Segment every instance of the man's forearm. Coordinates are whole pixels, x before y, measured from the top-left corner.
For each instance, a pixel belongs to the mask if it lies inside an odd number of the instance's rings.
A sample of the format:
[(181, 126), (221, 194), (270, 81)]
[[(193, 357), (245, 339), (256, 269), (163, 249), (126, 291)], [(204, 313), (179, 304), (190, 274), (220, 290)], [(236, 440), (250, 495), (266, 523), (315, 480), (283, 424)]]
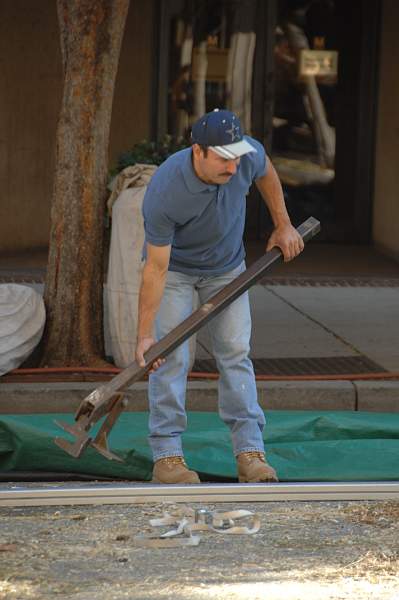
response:
[(156, 314), (160, 305), (163, 293), (167, 271), (162, 271), (149, 265), (146, 263), (143, 270), (139, 296), (138, 319), (138, 328), (137, 335), (138, 339), (149, 337), (153, 337), (153, 328)]
[(267, 242), (266, 251), (270, 250), (276, 246), (280, 248), (286, 261), (292, 260), (302, 251), (304, 246), (302, 238), (293, 227), (286, 208), (282, 187), (278, 176), (271, 162), (267, 158), (268, 162), (268, 167), (266, 175), (256, 180), (256, 184), (270, 212), (275, 228)]

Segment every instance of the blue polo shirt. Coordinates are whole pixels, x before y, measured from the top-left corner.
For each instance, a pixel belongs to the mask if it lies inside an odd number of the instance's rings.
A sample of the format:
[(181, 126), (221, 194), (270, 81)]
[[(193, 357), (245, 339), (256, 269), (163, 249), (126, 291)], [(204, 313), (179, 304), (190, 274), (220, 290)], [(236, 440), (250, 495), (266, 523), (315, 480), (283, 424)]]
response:
[(170, 270), (196, 276), (221, 274), (230, 271), (240, 264), (244, 258), (243, 234), (245, 222), (246, 196), (253, 181), (266, 174), (266, 161), (264, 147), (252, 138), (244, 136), (258, 150), (242, 156), (237, 171), (226, 184), (216, 185), (205, 183), (196, 176), (192, 164), (192, 149), (188, 148), (174, 154), (161, 164), (153, 176), (147, 189), (143, 203), (143, 212), (146, 241), (155, 246), (171, 245)]

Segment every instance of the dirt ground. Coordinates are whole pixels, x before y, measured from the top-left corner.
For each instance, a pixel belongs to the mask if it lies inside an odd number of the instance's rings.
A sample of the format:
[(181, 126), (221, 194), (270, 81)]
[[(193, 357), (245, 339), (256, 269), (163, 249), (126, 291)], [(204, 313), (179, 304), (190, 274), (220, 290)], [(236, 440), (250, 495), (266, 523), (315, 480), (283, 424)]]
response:
[(143, 599), (289, 600), (354, 600), (399, 600), (399, 502), (281, 502), (221, 504), (212, 505), (190, 504), (194, 508), (207, 508), (218, 510), (248, 509), (258, 514), (261, 520), (261, 530), (253, 535), (231, 535), (203, 532), (199, 546), (164, 549), (135, 547), (134, 536), (149, 529), (149, 519), (177, 509), (177, 505), (165, 504), (17, 508), (3, 508), (0, 513), (0, 598), (10, 600), (32, 599), (117, 600), (124, 598), (135, 600)]

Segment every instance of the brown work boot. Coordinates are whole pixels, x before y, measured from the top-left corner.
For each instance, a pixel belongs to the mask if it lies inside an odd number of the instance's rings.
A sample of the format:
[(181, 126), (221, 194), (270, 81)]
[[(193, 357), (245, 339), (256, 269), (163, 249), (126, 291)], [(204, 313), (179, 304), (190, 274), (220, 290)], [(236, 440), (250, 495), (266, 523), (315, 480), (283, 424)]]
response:
[(196, 484), (200, 483), (200, 479), (195, 471), (189, 470), (184, 460), (183, 456), (170, 456), (160, 459), (155, 462), (153, 470), (152, 483), (169, 484)]
[(240, 483), (274, 482), (278, 481), (276, 472), (266, 461), (264, 453), (256, 451), (249, 451), (247, 452), (243, 452), (237, 455), (238, 478)]

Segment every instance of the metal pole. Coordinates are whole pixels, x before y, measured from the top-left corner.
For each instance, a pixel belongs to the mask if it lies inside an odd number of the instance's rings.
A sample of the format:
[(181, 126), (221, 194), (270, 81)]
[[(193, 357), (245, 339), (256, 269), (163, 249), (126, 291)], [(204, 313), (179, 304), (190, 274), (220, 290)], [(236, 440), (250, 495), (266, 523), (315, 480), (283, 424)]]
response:
[(177, 503), (200, 502), (205, 503), (293, 501), (388, 500), (399, 500), (399, 482), (337, 482), (333, 483), (308, 482), (304, 483), (244, 484), (161, 485), (142, 483), (138, 484), (80, 485), (59, 485), (46, 488), (15, 486), (11, 489), (0, 489), (0, 507), (80, 505), (91, 504), (137, 504), (170, 502)]

